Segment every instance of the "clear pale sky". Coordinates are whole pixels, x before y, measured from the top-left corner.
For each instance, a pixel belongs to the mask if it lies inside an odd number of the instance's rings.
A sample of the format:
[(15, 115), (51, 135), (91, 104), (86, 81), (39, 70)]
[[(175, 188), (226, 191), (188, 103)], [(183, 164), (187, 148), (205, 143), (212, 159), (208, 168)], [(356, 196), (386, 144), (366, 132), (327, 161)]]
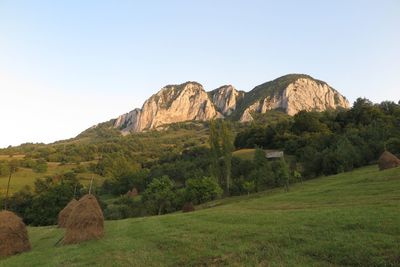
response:
[(224, 84), (231, 84), (239, 89), (247, 91), (259, 84), (289, 73), (305, 73), (327, 82), (342, 93), (352, 102), (358, 97), (366, 97), (375, 102), (386, 100), (400, 101), (400, 0), (353, 1), (349, 0), (321, 1), (250, 1), (218, 0), (184, 1), (108, 1), (90, 0), (39, 1), (0, 0), (0, 147), (28, 142), (50, 142), (73, 137), (94, 124), (108, 120), (142, 105), (145, 99), (165, 85), (185, 82), (189, 80), (199, 81), (208, 91)]

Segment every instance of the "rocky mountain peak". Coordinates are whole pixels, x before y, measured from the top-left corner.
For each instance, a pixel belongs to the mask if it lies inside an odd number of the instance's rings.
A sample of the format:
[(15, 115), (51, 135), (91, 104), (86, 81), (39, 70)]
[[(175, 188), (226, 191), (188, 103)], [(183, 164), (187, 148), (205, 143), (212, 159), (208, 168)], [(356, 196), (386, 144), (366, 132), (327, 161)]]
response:
[(167, 124), (191, 120), (206, 121), (211, 119), (227, 117), (243, 122), (252, 121), (254, 113), (264, 113), (269, 110), (278, 109), (283, 111), (290, 115), (294, 115), (301, 110), (314, 111), (321, 111), (340, 108), (346, 108), (350, 106), (346, 98), (326, 83), (303, 74), (289, 74), (257, 86), (249, 92), (238, 91), (233, 85), (225, 85), (207, 93), (201, 84), (196, 82), (186, 82), (182, 84), (165, 86), (145, 101), (141, 109), (135, 109), (130, 112), (120, 116), (114, 121), (114, 127), (120, 129), (123, 134), (161, 128)]
[(209, 91), (209, 96), (219, 112), (225, 116), (229, 116), (236, 108), (238, 102), (244, 97), (245, 93), (246, 92), (236, 90), (236, 88), (231, 85), (224, 85), (210, 92)]
[[(120, 128), (123, 132), (138, 132), (151, 129), (156, 129), (163, 125), (182, 121), (197, 120), (206, 121), (218, 117), (223, 117), (215, 108), (212, 102), (209, 98), (202, 85), (196, 82), (188, 82), (178, 85), (169, 85), (164, 87), (158, 92), (145, 101), (141, 109), (124, 115), (126, 117), (119, 117), (114, 125), (114, 127)], [(129, 125), (130, 127), (121, 128), (123, 125)]]
[(241, 108), (239, 121), (244, 122), (253, 120), (252, 113), (263, 113), (273, 109), (279, 109), (286, 112), (289, 115), (294, 115), (302, 110), (319, 112), (331, 109), (344, 108), (349, 108), (350, 105), (347, 99), (326, 83), (315, 79), (310, 76), (302, 74), (290, 74), (279, 78), (275, 80), (256, 87), (248, 93), (247, 101)]

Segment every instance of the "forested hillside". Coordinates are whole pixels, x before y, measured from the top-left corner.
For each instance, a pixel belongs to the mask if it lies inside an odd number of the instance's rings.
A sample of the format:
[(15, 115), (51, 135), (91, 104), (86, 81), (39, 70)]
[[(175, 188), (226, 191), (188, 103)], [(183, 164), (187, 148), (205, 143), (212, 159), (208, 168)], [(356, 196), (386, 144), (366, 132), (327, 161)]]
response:
[[(245, 124), (223, 120), (208, 122), (185, 122), (170, 125), (167, 130), (146, 132), (122, 136), (120, 132), (105, 125), (90, 129), (75, 138), (50, 144), (26, 144), (1, 150), (0, 171), (0, 183), (3, 201), (8, 178), (11, 172), (13, 189), (8, 206), (20, 215), (29, 225), (50, 225), (55, 223), (57, 214), (71, 198), (80, 196), (87, 192), (90, 180), (94, 177), (94, 191), (101, 201), (106, 218), (116, 219), (168, 213), (180, 210), (186, 203), (199, 204), (226, 196), (243, 195), (283, 186), (289, 192), (292, 185), (321, 175), (327, 175), (350, 171), (356, 168), (374, 163), (385, 149), (398, 155), (400, 151), (400, 105), (392, 102), (372, 103), (365, 99), (358, 99), (350, 110), (325, 111), (321, 113), (302, 111), (292, 117), (278, 111), (271, 111), (264, 114), (254, 114), (255, 121)], [(284, 158), (269, 161), (265, 156), (265, 150), (284, 151)], [(245, 157), (240, 156), (244, 148), (256, 149)]]

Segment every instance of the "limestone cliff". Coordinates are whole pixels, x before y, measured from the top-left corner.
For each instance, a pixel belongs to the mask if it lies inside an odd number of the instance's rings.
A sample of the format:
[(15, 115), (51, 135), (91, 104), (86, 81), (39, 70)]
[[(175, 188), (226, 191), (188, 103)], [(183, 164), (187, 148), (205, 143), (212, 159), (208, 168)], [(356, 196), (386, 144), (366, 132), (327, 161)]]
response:
[(347, 99), (334, 89), (324, 82), (316, 80), (307, 75), (287, 75), (265, 84), (256, 87), (245, 96), (247, 103), (241, 107), (243, 110), (237, 110), (240, 114), (239, 121), (244, 122), (253, 120), (251, 113), (264, 113), (269, 110), (278, 109), (283, 111), (290, 115), (294, 115), (302, 110), (319, 112), (331, 109), (332, 110), (339, 108), (349, 108), (350, 106)]
[(145, 102), (140, 110), (137, 109), (127, 114), (120, 116), (115, 122), (114, 127), (121, 129), (122, 132), (139, 132), (144, 130), (153, 129), (166, 124), (191, 120), (195, 120), (206, 121), (215, 118), (223, 117), (216, 109), (214, 105), (201, 85), (195, 82), (187, 82), (180, 85), (170, 85), (163, 88), (157, 93), (152, 96)]
[(114, 124), (114, 128), (119, 128), (121, 131), (123, 135), (127, 134), (132, 131), (134, 131), (138, 128), (138, 124), (141, 112), (141, 110), (137, 108), (130, 112), (122, 115), (117, 118)]
[(226, 116), (228, 116), (235, 110), (237, 105), (243, 98), (245, 94), (245, 92), (236, 90), (232, 85), (224, 85), (208, 93), (212, 101), (219, 112)]
[(191, 120), (206, 121), (211, 119), (227, 117), (234, 120), (245, 122), (253, 120), (254, 113), (264, 113), (270, 110), (277, 109), (285, 112), (289, 115), (294, 115), (301, 110), (314, 111), (321, 111), (340, 108), (349, 108), (349, 102), (341, 94), (324, 82), (302, 74), (290, 74), (260, 85), (248, 92), (238, 91), (231, 85), (225, 85), (207, 93), (201, 84), (194, 82), (188, 82), (178, 85), (168, 85), (145, 101), (141, 109), (135, 109), (130, 112), (120, 116), (114, 120), (113, 127), (121, 130), (122, 134), (127, 134), (131, 132), (139, 132), (152, 129), (161, 129), (163, 125)]

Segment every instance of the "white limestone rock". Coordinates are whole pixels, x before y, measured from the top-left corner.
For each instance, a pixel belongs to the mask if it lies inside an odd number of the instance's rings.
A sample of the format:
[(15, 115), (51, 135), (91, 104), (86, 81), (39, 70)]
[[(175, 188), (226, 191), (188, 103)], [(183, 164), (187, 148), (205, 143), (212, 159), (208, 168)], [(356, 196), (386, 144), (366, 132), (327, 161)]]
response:
[(225, 85), (223, 86), (218, 88), (210, 92), (209, 94), (214, 104), (219, 112), (226, 116), (228, 116), (236, 109), (237, 105), (238, 102), (242, 99), (243, 99), (245, 92), (236, 90), (232, 85)]
[(279, 94), (265, 97), (264, 99), (258, 100), (245, 109), (239, 121), (241, 122), (245, 122), (253, 120), (251, 113), (255, 112), (258, 113), (264, 113), (269, 110), (278, 109), (284, 110), (287, 114), (292, 116), (302, 110), (319, 112), (331, 109), (333, 110), (339, 108), (349, 108), (350, 105), (347, 99), (341, 95), (341, 94), (325, 83), (321, 83), (309, 78), (298, 78), (295, 82), (291, 83)]
[(163, 88), (157, 93), (152, 96), (143, 104), (142, 109), (137, 109), (127, 114), (121, 116), (115, 121), (114, 128), (121, 128), (121, 126), (127, 126), (122, 128), (122, 132), (140, 132), (146, 130), (159, 128), (161, 125), (191, 120), (206, 121), (215, 118), (219, 118), (224, 117), (218, 112), (202, 86), (198, 83), (194, 82), (189, 82), (179, 85), (170, 85)]

